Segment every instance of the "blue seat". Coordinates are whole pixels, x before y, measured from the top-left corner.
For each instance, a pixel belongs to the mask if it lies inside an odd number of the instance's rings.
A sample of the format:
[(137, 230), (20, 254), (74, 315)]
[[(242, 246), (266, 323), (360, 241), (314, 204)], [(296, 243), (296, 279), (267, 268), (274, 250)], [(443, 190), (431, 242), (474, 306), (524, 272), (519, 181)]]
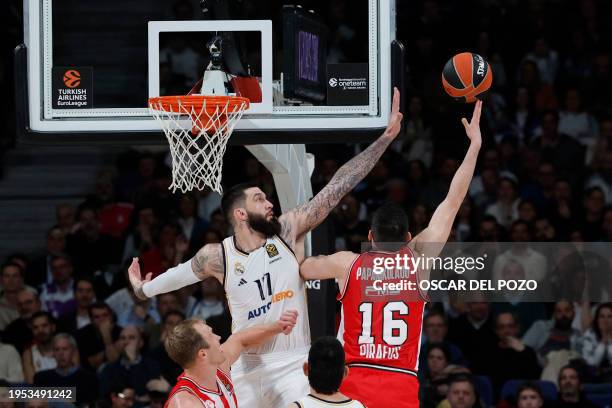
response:
[(586, 383), (583, 385), (583, 389), (586, 394), (612, 394), (612, 384), (600, 383)]
[(605, 394), (588, 394), (586, 395), (587, 399), (602, 408), (605, 408), (612, 407), (612, 393), (609, 393)]
[(527, 381), (530, 381), (536, 383), (540, 389), (543, 397), (545, 401), (557, 401), (557, 388), (554, 382), (540, 380), (536, 381), (528, 380), (520, 380), (516, 379), (507, 381), (502, 387), (501, 398), (505, 400), (511, 401), (515, 400), (517, 392), (521, 385)]
[(473, 378), (477, 392), (485, 406), (487, 408), (491, 407), (493, 402), (493, 389), (491, 379), (487, 376), (481, 376), (476, 375)]

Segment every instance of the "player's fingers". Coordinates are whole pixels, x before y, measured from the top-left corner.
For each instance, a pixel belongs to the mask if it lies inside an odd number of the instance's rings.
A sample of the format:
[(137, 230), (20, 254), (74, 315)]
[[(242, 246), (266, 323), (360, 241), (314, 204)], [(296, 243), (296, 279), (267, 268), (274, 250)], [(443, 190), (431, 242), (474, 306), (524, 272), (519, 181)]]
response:
[(480, 100), (478, 101), (477, 101), (474, 112), (474, 118), (476, 121), (478, 124), (480, 119), (482, 107), (482, 101)]
[(462, 118), (462, 120), (461, 121), (466, 130), (468, 129), (469, 125), (469, 124), (466, 118)]
[(147, 281), (151, 280), (152, 276), (152, 272), (148, 272), (145, 278), (146, 282)]
[(396, 113), (399, 112), (400, 96), (399, 91), (395, 86), (394, 89), (392, 105), (392, 113)]

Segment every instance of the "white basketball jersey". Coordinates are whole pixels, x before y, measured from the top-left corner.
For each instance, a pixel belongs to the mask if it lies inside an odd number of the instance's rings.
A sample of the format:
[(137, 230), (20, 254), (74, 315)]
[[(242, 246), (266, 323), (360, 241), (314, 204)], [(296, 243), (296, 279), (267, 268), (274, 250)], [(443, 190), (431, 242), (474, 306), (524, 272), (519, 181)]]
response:
[(309, 395), (293, 404), (297, 408), (327, 408), (331, 407), (354, 408), (365, 408), (365, 405), (358, 401), (347, 398), (345, 401), (327, 401), (309, 394)]
[(293, 251), (277, 236), (268, 238), (262, 247), (248, 254), (236, 248), (234, 236), (230, 236), (223, 241), (223, 248), (225, 268), (224, 285), (232, 318), (232, 333), (259, 324), (276, 322), (285, 310), (296, 310), (299, 314), (296, 326), (289, 335), (279, 334), (263, 345), (246, 349), (247, 354), (261, 354), (290, 351), (310, 346), (310, 335), (305, 284), (299, 273), (299, 265)]

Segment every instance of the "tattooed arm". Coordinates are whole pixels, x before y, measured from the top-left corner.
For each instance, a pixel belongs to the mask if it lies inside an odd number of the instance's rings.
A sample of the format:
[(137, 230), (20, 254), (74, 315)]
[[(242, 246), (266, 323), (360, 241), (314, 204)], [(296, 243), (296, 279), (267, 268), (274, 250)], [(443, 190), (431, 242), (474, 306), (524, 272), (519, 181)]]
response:
[(135, 293), (137, 297), (144, 299), (152, 297), (162, 293), (167, 293), (198, 282), (212, 276), (223, 283), (224, 270), (222, 250), (221, 244), (207, 244), (189, 261), (169, 269), (152, 280), (152, 273), (149, 272), (143, 281), (138, 260), (138, 258), (134, 258), (129, 270), (129, 278)]
[(400, 96), (399, 91), (395, 88), (393, 97), (392, 110), (387, 128), (383, 134), (365, 150), (341, 167), (330, 181), (313, 199), (282, 215), (279, 219), (282, 226), (282, 236), (288, 241), (298, 238), (318, 226), (338, 204), (342, 197), (352, 190), (371, 170), (378, 161), (386, 149), (399, 133), (401, 127), (402, 115), (399, 111)]

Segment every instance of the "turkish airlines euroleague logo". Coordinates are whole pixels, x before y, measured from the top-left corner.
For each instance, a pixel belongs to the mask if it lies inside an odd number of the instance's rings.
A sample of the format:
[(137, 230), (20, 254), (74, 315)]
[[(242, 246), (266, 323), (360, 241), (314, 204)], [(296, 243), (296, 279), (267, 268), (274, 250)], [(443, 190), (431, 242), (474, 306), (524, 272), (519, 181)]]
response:
[(78, 87), (81, 83), (81, 75), (79, 71), (75, 70), (69, 70), (67, 71), (66, 71), (63, 77), (64, 84), (69, 88), (74, 88)]

